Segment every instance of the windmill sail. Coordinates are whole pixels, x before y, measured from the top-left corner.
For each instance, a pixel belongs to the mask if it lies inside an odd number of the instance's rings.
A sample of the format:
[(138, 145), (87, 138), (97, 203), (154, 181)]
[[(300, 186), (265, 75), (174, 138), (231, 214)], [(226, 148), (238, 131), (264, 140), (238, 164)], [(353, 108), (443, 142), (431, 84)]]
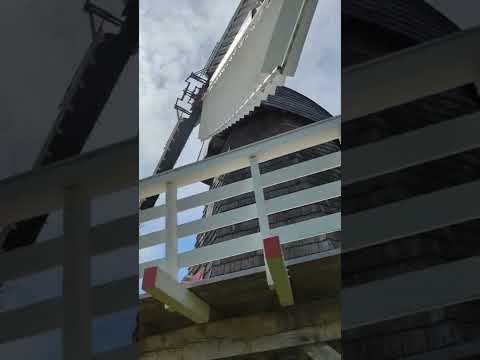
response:
[(286, 76), (294, 76), (305, 40), (318, 0), (265, 0), (261, 5), (247, 16), (239, 32), (210, 80), (210, 85), (204, 96), (199, 135), (200, 139), (206, 140), (229, 127), (251, 111), (270, 95), (274, 93), (277, 86), (282, 86), (285, 82)]

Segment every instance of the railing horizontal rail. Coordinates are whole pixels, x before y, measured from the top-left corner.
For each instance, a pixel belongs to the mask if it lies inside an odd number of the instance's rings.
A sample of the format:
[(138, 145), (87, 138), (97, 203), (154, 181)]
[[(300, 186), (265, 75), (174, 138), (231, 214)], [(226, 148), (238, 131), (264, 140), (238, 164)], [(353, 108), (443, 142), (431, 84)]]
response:
[[(42, 242), (19, 248), (12, 251), (0, 254), (0, 283), (41, 271), (57, 266), (62, 266), (63, 262), (63, 245), (64, 243), (63, 236)], [(109, 252), (124, 247), (135, 245), (138, 234), (138, 218), (135, 214), (106, 223), (98, 225), (92, 228), (90, 237), (91, 245), (91, 256)]]
[[(179, 267), (187, 267), (209, 262), (262, 249), (263, 247), (261, 233), (256, 233), (219, 243), (198, 248), (182, 253), (178, 254), (179, 262)], [(316, 236), (320, 236), (341, 230), (341, 213), (336, 213), (329, 215), (315, 218), (277, 228), (271, 230), (273, 236), (278, 235), (282, 244), (288, 243)], [(162, 266), (165, 260), (159, 259), (140, 264), (139, 270), (139, 274), (143, 275), (143, 270), (149, 266), (158, 265)]]
[(329, 183), (313, 187), (300, 191), (292, 193), (268, 200), (265, 201), (267, 215), (270, 215), (279, 212), (288, 210), (302, 206), (308, 205), (341, 196), (341, 182), (339, 181)]
[[(343, 156), (347, 161), (349, 166), (342, 170), (342, 185), (346, 185), (403, 169), (412, 166), (424, 163), (480, 147), (480, 112), (463, 116), (443, 122), (370, 144), (364, 145), (343, 152)], [(408, 151), (405, 151), (405, 144), (408, 144)], [(367, 160), (375, 157), (375, 162)]]
[[(342, 101), (350, 105), (343, 110), (342, 121), (346, 122), (373, 113), (469, 83), (479, 82), (480, 50), (480, 27), (475, 27), (435, 40), (356, 66), (347, 69), (342, 72)], [(439, 77), (439, 69), (444, 69)]]
[[(38, 303), (10, 311), (0, 312), (0, 323), (9, 325), (0, 327), (0, 343), (12, 341), (18, 338), (32, 336), (39, 333), (62, 327), (63, 323), (63, 297), (56, 297)], [(116, 312), (130, 308), (135, 308), (138, 304), (138, 276), (131, 277), (111, 282), (107, 284), (93, 287), (92, 290), (93, 303), (92, 310), (94, 316), (99, 316)]]
[[(471, 275), (477, 273), (480, 266), (480, 257), (477, 256), (428, 268), (424, 270), (416, 271), (342, 290), (343, 317), (342, 328), (348, 329), (397, 318), (420, 312), (474, 300), (480, 299), (480, 283), (476, 277)], [(428, 291), (424, 290), (428, 285)], [(358, 311), (359, 307), (363, 311)]]
[[(339, 152), (320, 157), (263, 174), (262, 173), (262, 187), (266, 187), (296, 179), (300, 176), (307, 176), (337, 167), (341, 166), (341, 156)], [(182, 211), (193, 208), (212, 203), (249, 192), (253, 190), (252, 180), (250, 178), (207, 191), (184, 198), (178, 199), (177, 204), (177, 210)], [(161, 205), (156, 207), (145, 210), (140, 213), (140, 222), (144, 222), (165, 216), (165, 205)]]
[[(18, 221), (55, 210), (63, 207), (65, 192), (65, 188), (72, 185), (80, 185), (87, 189), (91, 197), (115, 192), (136, 185), (138, 180), (132, 174), (138, 173), (138, 143), (137, 139), (126, 141), (64, 161), (36, 170), (0, 181), (0, 226), (4, 226)], [(105, 178), (105, 171), (109, 171), (109, 176)]]
[(476, 195), (480, 192), (480, 181), (475, 181), (403, 200), (343, 217), (344, 235), (350, 241), (342, 243), (342, 252), (348, 252), (383, 243), (393, 240), (467, 221), (480, 217), (480, 203)]
[[(340, 180), (331, 183), (310, 188), (271, 199), (265, 201), (267, 215), (318, 202), (340, 196), (341, 190)], [(187, 223), (178, 226), (177, 235), (179, 238), (194, 234), (202, 233), (253, 219), (257, 217), (257, 212), (256, 205), (252, 204), (204, 218)], [(145, 235), (140, 236), (140, 249), (144, 248), (165, 242), (166, 238), (166, 234), (165, 229)]]
[[(183, 198), (177, 200), (177, 210), (182, 211), (219, 201), (232, 197), (243, 194), (252, 190), (252, 182), (251, 177), (231, 184)], [(165, 205), (159, 206), (141, 211), (140, 216), (140, 222), (145, 222), (157, 218), (165, 216)]]
[(340, 117), (335, 117), (325, 121), (305, 126), (280, 135), (209, 158), (200, 162), (194, 163), (157, 175), (141, 180), (140, 185), (140, 198), (144, 198), (165, 192), (167, 182), (175, 183), (178, 188), (179, 187), (212, 178), (216, 176), (235, 171), (249, 166), (249, 159), (253, 156), (257, 157), (258, 162), (263, 162), (330, 141), (340, 138)]
[(325, 155), (280, 169), (262, 174), (261, 179), (263, 187), (269, 187), (281, 183), (297, 179), (297, 178), (307, 176), (329, 170), (341, 166), (341, 152), (336, 152), (331, 154)]

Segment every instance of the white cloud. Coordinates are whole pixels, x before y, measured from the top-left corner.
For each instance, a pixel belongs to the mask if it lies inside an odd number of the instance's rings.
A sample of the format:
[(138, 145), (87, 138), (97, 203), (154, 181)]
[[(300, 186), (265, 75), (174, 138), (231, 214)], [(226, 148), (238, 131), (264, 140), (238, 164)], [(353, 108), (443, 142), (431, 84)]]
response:
[[(184, 81), (190, 72), (199, 70), (204, 66), (215, 44), (219, 40), (229, 21), (236, 7), (236, 1), (216, 1), (215, 6), (211, 6), (212, 2), (200, 1), (178, 0), (173, 7), (170, 0), (141, 0), (140, 5), (140, 40), (139, 63), (140, 87), (139, 91), (140, 103), (140, 176), (144, 177), (150, 175), (162, 153), (165, 144), (176, 122), (176, 116), (173, 106), (185, 85)], [(187, 145), (185, 150), (180, 159), (180, 164), (194, 161), (200, 145), (196, 136), (192, 136)]]

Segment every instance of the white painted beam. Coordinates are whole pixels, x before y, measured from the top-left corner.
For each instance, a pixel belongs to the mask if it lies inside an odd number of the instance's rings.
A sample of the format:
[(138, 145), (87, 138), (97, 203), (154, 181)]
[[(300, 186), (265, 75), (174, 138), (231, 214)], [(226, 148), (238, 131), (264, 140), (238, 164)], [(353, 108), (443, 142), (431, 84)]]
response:
[(266, 268), (270, 274), (272, 283), (278, 298), (279, 302), (282, 306), (289, 306), (294, 305), (294, 297), (290, 281), (279, 238), (277, 237), (264, 238), (263, 243), (263, 250), (265, 257)]
[(166, 305), (171, 309), (181, 314), (191, 320), (197, 323), (203, 323), (208, 321), (210, 316), (210, 308), (208, 304), (173, 278), (167, 272), (163, 271), (157, 267), (146, 268), (143, 277), (142, 288), (154, 298)]
[[(226, 185), (197, 194), (196, 194), (183, 198), (177, 200), (177, 208), (178, 212), (205, 205), (243, 194), (252, 190), (252, 185), (251, 178), (250, 178)], [(144, 222), (165, 216), (165, 204), (141, 211), (140, 212), (140, 222)]]
[[(310, 188), (271, 199), (265, 201), (265, 210), (267, 215), (318, 202), (341, 196), (341, 185), (340, 181), (334, 182)], [(181, 238), (189, 235), (202, 233), (253, 219), (258, 216), (256, 206), (256, 204), (249, 205), (203, 218), (179, 225), (177, 229), (177, 237)], [(163, 243), (167, 238), (165, 229), (140, 236), (139, 245), (140, 249)], [(270, 236), (267, 232), (265, 236)]]
[[(0, 326), (0, 343), (12, 341), (18, 338), (32, 336), (39, 333), (52, 330), (63, 326), (63, 301), (62, 297), (57, 297), (24, 307), (3, 312), (0, 312), (0, 324), (10, 324), (6, 327)], [(131, 308), (136, 308), (138, 305), (138, 276), (136, 275), (131, 277), (111, 282), (106, 284), (93, 287), (91, 291), (93, 300), (92, 307), (93, 316), (101, 316)]]
[(427, 311), (474, 300), (480, 299), (480, 282), (471, 274), (477, 274), (480, 267), (480, 257), (477, 256), (428, 268), (424, 270), (411, 272), (349, 288), (342, 290), (342, 329), (346, 330), (384, 321), (399, 318), (420, 312)]
[(293, 180), (298, 178), (307, 176), (329, 170), (341, 166), (341, 152), (337, 152), (322, 156), (283, 168), (262, 174), (262, 185), (264, 188), (281, 183)]
[[(260, 234), (263, 239), (270, 237), (270, 227), (266, 207), (263, 189), (261, 182), (261, 177), (259, 165), (256, 156), (252, 156), (250, 159), (250, 165), (255, 201), (253, 205), (255, 208), (256, 214), (255, 214), (258, 219), (259, 225)], [(274, 287), (274, 283), (270, 269), (270, 266), (266, 266), (265, 270), (266, 274), (267, 283), (270, 288)], [(267, 264), (267, 260), (265, 251), (265, 247), (263, 252), (265, 265)]]
[[(349, 165), (342, 169), (342, 182), (343, 186), (417, 165), (480, 147), (480, 112), (462, 116), (452, 120), (446, 121), (383, 140), (344, 151), (342, 155)], [(405, 144), (409, 145), (409, 151), (405, 151)], [(374, 157), (376, 161), (368, 161)]]
[[(480, 61), (480, 26), (441, 38), (356, 66), (347, 69), (342, 72), (342, 100), (350, 105), (343, 110), (343, 121), (348, 121), (430, 95), (473, 82), (478, 79), (478, 68)], [(443, 69), (442, 76), (439, 76), (439, 69)], [(413, 76), (403, 76), (403, 74), (410, 74)], [(367, 89), (364, 84), (368, 84)]]
[(165, 172), (160, 175), (155, 175), (140, 181), (139, 188), (139, 198), (143, 198), (162, 193), (166, 191), (166, 183), (170, 181), (175, 183), (180, 187), (215, 177), (227, 173), (244, 168), (249, 167), (249, 157), (256, 156), (259, 163), (279, 157), (339, 138), (341, 132), (340, 125), (340, 117), (334, 117), (325, 121), (311, 124), (231, 151), (227, 153), (222, 154), (197, 162)]
[[(2, 226), (61, 208), (64, 200), (64, 188), (77, 183), (87, 189), (91, 198), (104, 194), (112, 193), (137, 184), (138, 162), (138, 140), (135, 138), (112, 146), (78, 156), (69, 160), (63, 161), (50, 166), (29, 172), (0, 181), (0, 226)], [(110, 176), (105, 177), (106, 170)]]
[(480, 191), (480, 181), (475, 181), (396, 202), (343, 217), (342, 221), (344, 225), (343, 238), (348, 240), (342, 242), (342, 252), (352, 251), (420, 233), (429, 231), (470, 220), (480, 217), (480, 203), (476, 196)]
[[(0, 283), (41, 271), (57, 266), (61, 265), (63, 261), (63, 247), (64, 241), (63, 236), (38, 243), (37, 243), (0, 254)], [(106, 223), (97, 225), (90, 229), (89, 240), (90, 238), (90, 256), (109, 252), (117, 249), (134, 245), (138, 236), (138, 219), (137, 215), (132, 215)]]
[(166, 200), (166, 216), (165, 221), (166, 227), (165, 231), (166, 237), (165, 242), (166, 270), (175, 280), (178, 274), (177, 239), (177, 188), (175, 184), (169, 182), (167, 183)]
[[(214, 244), (184, 252), (179, 254), (179, 267), (187, 267), (217, 260), (253, 251), (261, 250), (263, 247), (261, 233), (255, 233), (219, 243)], [(339, 231), (341, 230), (341, 212), (329, 215), (311, 219), (297, 223), (284, 226), (278, 228), (272, 229), (272, 234), (279, 237), (282, 244), (288, 243), (316, 236), (319, 236)], [(156, 266), (165, 262), (161, 259), (143, 263), (139, 265), (139, 274), (143, 274), (144, 269), (151, 266)]]
[[(263, 188), (285, 182), (341, 166), (341, 159), (340, 152), (330, 154), (306, 161), (267, 173), (261, 175), (261, 180)], [(234, 183), (183, 198), (177, 200), (177, 211), (181, 211), (209, 204), (249, 192), (253, 190), (252, 179), (248, 178)], [(140, 214), (140, 222), (144, 222), (165, 216), (165, 205), (160, 205), (155, 207), (141, 211)]]

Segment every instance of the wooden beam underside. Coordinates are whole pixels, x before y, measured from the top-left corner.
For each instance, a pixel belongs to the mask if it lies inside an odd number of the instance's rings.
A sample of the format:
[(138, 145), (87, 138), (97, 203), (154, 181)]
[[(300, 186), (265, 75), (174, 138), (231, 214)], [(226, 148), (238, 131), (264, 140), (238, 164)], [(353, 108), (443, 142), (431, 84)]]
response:
[(341, 326), (340, 305), (337, 298), (328, 303), (314, 303), (298, 305), (292, 308), (274, 312), (256, 314), (242, 317), (226, 319), (193, 326), (149, 337), (140, 343), (141, 359), (148, 360), (158, 359), (167, 360), (173, 359), (194, 360), (213, 360), (279, 350), (330, 341), (341, 338)]
[(181, 314), (196, 323), (203, 323), (208, 321), (210, 316), (210, 309), (209, 305), (196, 295), (174, 279), (169, 274), (157, 267), (152, 267), (145, 270), (143, 279), (142, 288), (154, 298), (166, 305), (171, 309)]

